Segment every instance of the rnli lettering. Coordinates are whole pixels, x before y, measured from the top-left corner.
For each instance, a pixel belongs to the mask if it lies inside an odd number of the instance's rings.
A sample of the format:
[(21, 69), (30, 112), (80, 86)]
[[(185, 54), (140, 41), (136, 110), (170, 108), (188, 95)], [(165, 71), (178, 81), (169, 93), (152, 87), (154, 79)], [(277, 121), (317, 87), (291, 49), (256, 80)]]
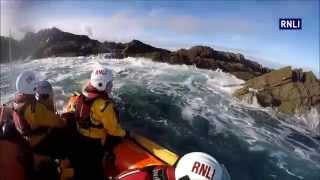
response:
[(200, 163), (196, 161), (195, 162), (192, 168), (192, 172), (204, 177), (210, 180), (210, 178), (211, 180), (215, 172), (215, 169), (213, 169), (213, 173), (211, 173), (211, 166), (205, 165), (207, 164)]
[(300, 18), (280, 18), (279, 21), (279, 29), (282, 30), (301, 30), (302, 28), (302, 19)]
[(96, 73), (96, 75), (105, 75), (107, 72), (104, 70), (97, 70)]
[(197, 173), (198, 171), (199, 166), (200, 168), (200, 163), (196, 161), (195, 162), (193, 166), (192, 171), (193, 173)]

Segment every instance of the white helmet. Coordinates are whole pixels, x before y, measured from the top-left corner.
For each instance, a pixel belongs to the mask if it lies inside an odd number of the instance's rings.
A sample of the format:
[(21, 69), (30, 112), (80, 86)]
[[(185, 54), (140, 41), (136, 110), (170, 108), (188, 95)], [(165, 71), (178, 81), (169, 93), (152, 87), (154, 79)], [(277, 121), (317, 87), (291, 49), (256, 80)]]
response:
[(46, 80), (42, 81), (39, 81), (37, 84), (36, 90), (37, 94), (42, 95), (51, 95), (53, 94), (53, 90), (51, 84)]
[(53, 93), (53, 89), (50, 83), (46, 80), (42, 81), (40, 81), (37, 83), (36, 92), (36, 99), (39, 100), (42, 98), (47, 97), (52, 97)]
[(176, 179), (181, 179), (198, 180), (222, 180), (223, 173), (223, 169), (216, 159), (209, 155), (205, 153), (199, 152), (193, 152), (185, 155), (179, 160), (175, 170), (175, 175)]
[(91, 75), (90, 82), (92, 86), (98, 90), (99, 91), (105, 91), (106, 89), (107, 84), (113, 80), (112, 74), (112, 70), (107, 68), (101, 67), (101, 66), (97, 68), (91, 73)]
[(34, 73), (30, 71), (25, 71), (20, 74), (19, 75), (16, 80), (16, 89), (19, 93), (26, 94), (35, 94), (36, 90), (36, 78)]

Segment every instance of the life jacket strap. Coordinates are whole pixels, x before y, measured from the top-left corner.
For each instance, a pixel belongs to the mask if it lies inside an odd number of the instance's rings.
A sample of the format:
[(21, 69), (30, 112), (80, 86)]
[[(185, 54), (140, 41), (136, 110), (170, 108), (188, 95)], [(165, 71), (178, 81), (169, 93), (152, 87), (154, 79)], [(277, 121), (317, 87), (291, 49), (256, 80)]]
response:
[(101, 109), (101, 112), (104, 112), (106, 108), (107, 108), (110, 103), (110, 102), (111, 101), (107, 100), (106, 99), (104, 107)]

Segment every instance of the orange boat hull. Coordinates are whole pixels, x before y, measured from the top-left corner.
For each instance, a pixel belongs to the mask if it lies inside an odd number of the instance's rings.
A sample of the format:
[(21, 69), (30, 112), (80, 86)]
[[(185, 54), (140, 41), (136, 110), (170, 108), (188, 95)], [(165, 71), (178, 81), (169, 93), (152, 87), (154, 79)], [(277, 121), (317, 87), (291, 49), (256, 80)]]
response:
[(121, 143), (114, 149), (115, 159), (114, 163), (110, 162), (106, 162), (105, 167), (106, 177), (111, 176), (113, 177), (117, 175), (126, 170), (131, 169), (142, 168), (147, 166), (158, 165), (165, 165), (166, 163), (164, 162), (152, 155), (146, 150), (142, 147), (130, 140), (125, 139), (122, 143)]
[(27, 173), (25, 168), (21, 162), (21, 155), (20, 146), (17, 144), (7, 140), (0, 140), (0, 172), (1, 180), (23, 180), (27, 179)]

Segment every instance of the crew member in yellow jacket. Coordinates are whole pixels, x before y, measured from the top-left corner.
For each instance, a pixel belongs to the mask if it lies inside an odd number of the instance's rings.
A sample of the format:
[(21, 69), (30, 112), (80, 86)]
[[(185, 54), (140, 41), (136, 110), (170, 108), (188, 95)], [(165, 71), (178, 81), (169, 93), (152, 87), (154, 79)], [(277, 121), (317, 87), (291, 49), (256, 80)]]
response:
[(69, 101), (67, 108), (67, 112), (73, 112), (78, 132), (78, 137), (74, 140), (75, 146), (74, 144), (75, 151), (70, 159), (75, 171), (75, 179), (93, 179), (97, 180), (104, 179), (103, 175), (102, 160), (106, 150), (107, 151), (111, 152), (115, 142), (117, 142), (126, 135), (126, 131), (122, 129), (119, 123), (118, 116), (115, 106), (109, 96), (112, 90), (112, 83), (113, 79), (111, 70), (100, 66), (92, 72), (90, 81), (85, 86), (81, 94), (72, 96)]
[[(63, 128), (57, 127), (51, 128), (47, 128), (45, 135), (40, 142), (33, 146), (34, 155), (35, 173), (37, 179), (58, 179), (58, 173), (55, 161), (57, 159), (62, 160), (68, 158), (70, 153), (69, 149), (72, 133), (75, 131), (64, 126)], [(35, 97), (38, 103), (45, 106), (47, 110), (49, 110), (51, 114), (57, 114), (54, 101), (54, 94), (52, 86), (48, 80), (38, 81), (36, 88), (36, 93)], [(62, 123), (58, 124), (62, 126)], [(62, 122), (65, 123), (65, 121)]]
[(25, 71), (19, 75), (16, 81), (16, 86), (17, 92), (14, 99), (13, 106), (13, 118), (16, 128), (22, 135), (26, 137), (32, 147), (36, 145), (44, 138), (48, 131), (48, 128), (60, 128), (64, 127), (65, 123), (55, 112), (50, 109), (45, 105), (37, 101), (35, 97), (36, 89), (37, 85), (36, 78), (34, 73), (29, 71)]
[[(57, 137), (55, 141), (60, 143), (53, 144), (49, 142), (52, 138), (51, 129), (56, 128), (61, 129), (65, 124), (63, 120), (57, 115), (53, 109), (49, 107), (46, 103), (42, 103), (43, 101), (38, 98), (38, 101), (35, 97), (37, 90), (37, 83), (36, 78), (34, 73), (30, 71), (26, 71), (18, 75), (16, 82), (16, 91), (12, 107), (12, 119), (16, 130), (20, 136), (24, 138), (30, 147), (32, 148), (33, 152), (39, 152), (46, 155), (53, 156), (53, 158), (57, 158), (55, 155), (60, 153), (62, 149), (58, 149), (56, 146), (64, 147), (63, 146), (58, 139)], [(49, 146), (44, 144), (51, 144)], [(37, 166), (37, 163), (34, 164)]]

